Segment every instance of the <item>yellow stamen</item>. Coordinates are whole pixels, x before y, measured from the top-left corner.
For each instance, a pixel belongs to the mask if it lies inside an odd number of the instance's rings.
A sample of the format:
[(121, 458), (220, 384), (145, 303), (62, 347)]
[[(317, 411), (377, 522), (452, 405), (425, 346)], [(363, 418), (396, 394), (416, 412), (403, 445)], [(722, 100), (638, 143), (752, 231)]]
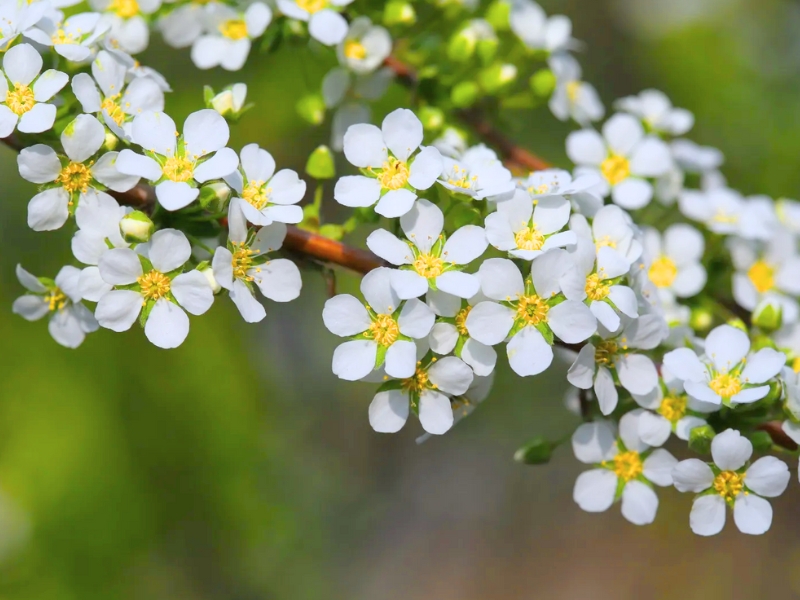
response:
[(772, 289), (775, 285), (775, 269), (765, 261), (759, 260), (754, 263), (747, 272), (748, 277), (759, 293), (764, 293)]
[(69, 44), (78, 44), (79, 42), (72, 33), (66, 33), (64, 29), (60, 28), (51, 36), (51, 40), (54, 45)]
[(608, 366), (613, 367), (613, 358), (617, 353), (619, 348), (615, 341), (611, 340), (608, 340), (597, 343), (595, 350), (595, 362), (598, 364), (602, 364)]
[(534, 225), (532, 226), (524, 228), (515, 233), (515, 242), (518, 248), (522, 250), (534, 251), (541, 250), (545, 242), (545, 237)]
[(464, 308), (456, 315), (455, 319), (455, 323), (457, 330), (459, 334), (465, 336), (469, 334), (466, 327), (466, 320), (470, 312), (472, 307), (468, 305), (468, 306)]
[(416, 259), (412, 265), (415, 271), (421, 276), (427, 278), (435, 278), (442, 274), (444, 267), (444, 262), (441, 258), (428, 254), (420, 254)]
[(360, 41), (351, 39), (346, 41), (345, 40), (343, 52), (345, 56), (350, 59), (357, 60), (363, 60), (368, 55), (365, 46)]
[(368, 329), (364, 334), (367, 338), (370, 338), (379, 344), (387, 347), (393, 344), (397, 339), (399, 335), (399, 327), (396, 321), (391, 315), (383, 314), (378, 314), (375, 319), (370, 325)]
[(529, 325), (535, 326), (543, 322), (547, 322), (547, 314), (549, 310), (549, 306), (545, 300), (535, 294), (527, 296), (521, 296), (518, 301), (516, 318)]
[(741, 391), (742, 387), (741, 383), (738, 377), (725, 373), (716, 376), (709, 384), (709, 386), (715, 393), (724, 398), (729, 398), (737, 394)]
[(252, 180), (244, 186), (242, 195), (243, 199), (260, 211), (268, 204), (271, 188), (265, 188), (265, 182)]
[(248, 275), (248, 271), (253, 267), (253, 255), (257, 253), (242, 243), (236, 245), (232, 257), (232, 262), (233, 274), (236, 279), (243, 280), (252, 281), (253, 277)]
[(170, 292), (171, 286), (171, 281), (169, 277), (160, 272), (152, 269), (151, 271), (139, 277), (136, 282), (140, 285), (142, 297), (144, 298), (143, 305), (151, 300), (155, 301), (164, 297)]
[(661, 415), (671, 422), (674, 425), (685, 416), (687, 408), (687, 397), (684, 395), (680, 396), (668, 396), (663, 399), (657, 411)]
[(220, 24), (218, 28), (222, 36), (235, 41), (246, 38), (248, 34), (247, 25), (243, 19), (230, 19)]
[(421, 392), (430, 387), (436, 388), (436, 386), (430, 383), (427, 371), (418, 366), (413, 376), (409, 378), (402, 380), (401, 385), (405, 391), (419, 395)]
[(566, 91), (569, 102), (574, 104), (576, 102), (581, 89), (582, 85), (580, 81), (570, 81), (566, 86)]
[(609, 247), (613, 249), (617, 248), (617, 242), (608, 235), (606, 235), (597, 239), (595, 243), (596, 247), (598, 250), (603, 247)]
[(453, 186), (464, 189), (470, 189), (477, 181), (477, 175), (469, 176), (467, 170), (456, 165), (453, 168), (453, 173), (452, 177), (448, 178), (448, 183)]
[(120, 18), (130, 18), (137, 15), (139, 12), (139, 5), (137, 0), (112, 0), (111, 4), (109, 5), (108, 10), (115, 12)]
[(163, 173), (166, 178), (175, 182), (186, 182), (193, 179), (193, 171), (194, 163), (185, 157), (173, 156), (166, 160), (162, 168)]
[(395, 190), (401, 189), (406, 185), (409, 175), (409, 170), (407, 165), (403, 162), (395, 158), (390, 158), (382, 164), (382, 172), (378, 175), (378, 179), (384, 189)]
[(639, 453), (635, 451), (627, 451), (619, 453), (614, 457), (612, 470), (619, 478), (626, 482), (636, 478), (642, 474), (643, 470), (643, 464)]
[(610, 286), (604, 282), (596, 272), (587, 277), (585, 292), (590, 300), (595, 301), (600, 301), (606, 298), (610, 291)]
[(14, 89), (7, 92), (5, 101), (9, 109), (18, 116), (23, 115), (33, 108), (35, 102), (33, 90), (26, 85), (18, 83), (14, 83)]
[(68, 193), (80, 192), (85, 194), (91, 182), (92, 177), (90, 169), (85, 164), (71, 162), (61, 170), (56, 180)]
[(677, 275), (677, 266), (673, 260), (665, 256), (661, 256), (652, 263), (648, 271), (648, 275), (652, 283), (659, 288), (665, 288), (671, 286)]
[(743, 490), (744, 484), (742, 476), (733, 471), (721, 471), (715, 478), (713, 484), (714, 489), (728, 502), (733, 501)]
[(616, 185), (627, 179), (630, 175), (630, 163), (626, 158), (621, 156), (613, 154), (603, 161), (600, 167), (601, 172), (611, 186)]
[(48, 302), (48, 307), (50, 312), (61, 310), (66, 306), (68, 299), (61, 289), (56, 287), (52, 289), (46, 298)]
[(795, 373), (800, 373), (800, 356), (797, 357), (796, 356), (792, 362), (792, 368)]
[(296, 3), (299, 8), (311, 14), (313, 14), (322, 10), (328, 6), (328, 0), (296, 0)]
[(107, 97), (102, 101), (101, 108), (117, 125), (122, 126), (126, 116), (122, 108), (119, 103), (122, 94), (117, 94), (112, 96)]

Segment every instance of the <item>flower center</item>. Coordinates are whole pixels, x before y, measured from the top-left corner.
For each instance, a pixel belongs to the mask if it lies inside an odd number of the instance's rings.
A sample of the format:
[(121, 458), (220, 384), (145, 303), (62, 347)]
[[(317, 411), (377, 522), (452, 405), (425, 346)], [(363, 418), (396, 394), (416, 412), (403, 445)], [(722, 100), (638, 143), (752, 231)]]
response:
[(378, 179), (384, 189), (395, 190), (402, 188), (406, 185), (409, 175), (409, 169), (405, 163), (395, 158), (391, 158), (382, 164), (382, 173), (378, 177)]
[(391, 346), (397, 339), (399, 335), (399, 327), (396, 321), (391, 315), (383, 314), (378, 314), (364, 334), (367, 338), (373, 339), (377, 343), (382, 346)]
[(460, 335), (467, 336), (468, 332), (466, 326), (466, 320), (470, 312), (472, 307), (468, 305), (468, 306), (459, 311), (455, 318), (455, 324), (458, 331)]
[(429, 377), (427, 371), (420, 366), (417, 366), (415, 373), (412, 377), (402, 380), (401, 385), (405, 391), (418, 395), (424, 390), (430, 387), (437, 387), (430, 383)]
[(521, 296), (518, 301), (517, 306), (517, 319), (529, 325), (535, 326), (542, 322), (547, 322), (547, 314), (549, 310), (549, 306), (546, 301), (537, 295), (533, 294), (528, 296)]
[(171, 285), (171, 281), (169, 277), (160, 272), (152, 269), (151, 271), (137, 278), (137, 282), (140, 286), (142, 295), (144, 299), (143, 304), (151, 300), (156, 301), (166, 296), (170, 291)]
[(775, 283), (774, 274), (775, 276), (775, 269), (763, 260), (759, 260), (754, 263), (747, 272), (748, 277), (759, 293), (764, 293), (770, 290), (774, 287)]
[(595, 241), (596, 249), (598, 250), (603, 247), (609, 247), (613, 249), (617, 248), (617, 242), (608, 235), (605, 235)]
[(722, 209), (717, 209), (711, 220), (713, 222), (724, 224), (736, 224), (739, 220), (739, 216), (736, 214), (730, 214), (726, 212)]
[(601, 173), (612, 186), (619, 184), (630, 176), (630, 165), (628, 160), (624, 157), (612, 154), (607, 159), (603, 161), (600, 167)]
[(297, 6), (308, 13), (313, 14), (327, 7), (328, 3), (328, 0), (296, 0)]
[(247, 26), (243, 19), (230, 19), (225, 21), (219, 25), (219, 30), (223, 37), (233, 40), (240, 40), (246, 38), (248, 33)]
[(126, 18), (130, 18), (137, 15), (139, 12), (139, 5), (137, 0), (112, 0), (112, 1), (108, 9), (116, 13), (119, 17)]
[(6, 104), (13, 113), (20, 116), (26, 113), (33, 108), (35, 102), (33, 90), (25, 84), (15, 83), (13, 90), (9, 90), (6, 95)]
[(792, 362), (792, 368), (795, 373), (800, 373), (800, 356), (797, 357), (796, 356)]
[(596, 272), (587, 277), (585, 289), (588, 298), (593, 301), (600, 301), (606, 298), (610, 290), (610, 286), (604, 282)]
[(258, 181), (252, 180), (244, 186), (242, 198), (255, 208), (259, 210), (263, 209), (269, 202), (269, 195), (271, 191), (271, 188), (265, 188), (265, 181)]
[(597, 344), (595, 351), (595, 362), (598, 364), (602, 364), (612, 366), (613, 357), (618, 353), (618, 345), (612, 340), (606, 340)]
[(522, 250), (536, 251), (541, 249), (544, 245), (545, 239), (544, 235), (534, 225), (519, 230), (515, 235), (515, 242), (518, 248)]
[(162, 168), (163, 173), (166, 178), (175, 182), (186, 182), (193, 179), (193, 169), (194, 163), (185, 157), (173, 156), (166, 160)]
[(442, 274), (444, 267), (444, 261), (439, 257), (428, 254), (420, 254), (413, 263), (414, 270), (421, 276), (427, 278), (435, 278)]
[(454, 165), (452, 173), (450, 178), (448, 178), (448, 184), (463, 189), (470, 189), (477, 180), (477, 174), (470, 177), (467, 169), (459, 167), (458, 165)]
[(247, 274), (253, 265), (253, 255), (255, 252), (243, 243), (236, 245), (233, 253), (232, 260), (233, 275), (236, 279), (243, 280), (252, 281), (253, 277)]
[(344, 54), (347, 58), (355, 60), (363, 60), (368, 55), (365, 46), (360, 41), (351, 39), (346, 41), (344, 45)]
[(566, 91), (568, 99), (572, 104), (576, 103), (582, 86), (580, 81), (570, 81), (566, 86)]
[(117, 125), (121, 126), (125, 119), (125, 114), (119, 102), (121, 94), (115, 94), (117, 95), (107, 97), (102, 101), (101, 108)]
[(48, 301), (48, 305), (49, 311), (57, 311), (63, 309), (67, 303), (68, 300), (67, 297), (60, 288), (57, 287), (52, 289), (46, 299)]
[(738, 377), (726, 373), (718, 375), (709, 383), (709, 387), (717, 394), (724, 398), (729, 398), (737, 394), (741, 391), (742, 387), (741, 383)]
[(648, 275), (652, 283), (659, 288), (665, 288), (671, 286), (677, 275), (677, 267), (672, 259), (662, 256), (654, 261), (649, 268)]
[(59, 27), (56, 32), (51, 36), (51, 40), (54, 45), (71, 44), (78, 44), (79, 42), (76, 38), (74, 34), (65, 32), (65, 30)]
[(612, 469), (617, 476), (627, 482), (640, 476), (643, 470), (641, 457), (639, 453), (635, 451), (628, 451), (619, 453), (614, 457)]
[(675, 424), (685, 416), (687, 407), (687, 400), (686, 396), (668, 396), (663, 399), (657, 412), (668, 420), (673, 424)]
[(728, 502), (733, 501), (743, 490), (744, 485), (742, 476), (733, 471), (721, 471), (715, 478), (713, 484), (714, 489)]
[(72, 162), (61, 170), (56, 181), (70, 194), (78, 191), (84, 193), (87, 191), (92, 178), (90, 169), (82, 163), (76, 163)]

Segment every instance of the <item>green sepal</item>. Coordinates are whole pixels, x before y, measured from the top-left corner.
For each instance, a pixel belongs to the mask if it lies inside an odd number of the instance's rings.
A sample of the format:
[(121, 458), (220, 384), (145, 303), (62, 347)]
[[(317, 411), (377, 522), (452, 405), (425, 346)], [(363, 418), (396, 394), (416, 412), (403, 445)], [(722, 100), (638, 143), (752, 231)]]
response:
[(554, 343), (554, 335), (551, 329), (546, 323), (541, 322), (535, 325), (535, 327), (542, 335), (547, 343), (552, 346)]
[(553, 449), (553, 444), (548, 440), (542, 436), (536, 436), (523, 446), (516, 451), (514, 455), (514, 460), (519, 463), (529, 465), (536, 465), (545, 464), (549, 462), (551, 458)]
[(377, 369), (384, 363), (386, 354), (389, 347), (378, 344), (377, 347), (375, 366), (375, 369)]

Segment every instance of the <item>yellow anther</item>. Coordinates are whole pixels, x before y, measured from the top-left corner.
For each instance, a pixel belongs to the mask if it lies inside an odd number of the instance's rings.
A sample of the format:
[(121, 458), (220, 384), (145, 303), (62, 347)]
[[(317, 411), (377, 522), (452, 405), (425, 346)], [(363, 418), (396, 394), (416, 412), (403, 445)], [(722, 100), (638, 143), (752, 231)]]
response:
[(166, 160), (162, 168), (162, 172), (167, 179), (176, 182), (186, 182), (193, 179), (193, 173), (194, 163), (185, 157), (173, 156)]
[(378, 176), (378, 180), (384, 189), (395, 190), (401, 189), (406, 185), (409, 175), (409, 170), (407, 164), (395, 158), (390, 158), (383, 163), (381, 172)]
[(764, 293), (772, 289), (775, 285), (775, 268), (763, 260), (758, 260), (748, 269), (747, 276), (759, 293)]
[(400, 334), (398, 324), (392, 316), (387, 314), (378, 314), (375, 319), (370, 325), (368, 329), (364, 334), (368, 338), (372, 339), (379, 344), (383, 346), (390, 346), (396, 341)]
[(76, 163), (72, 162), (61, 170), (56, 181), (69, 193), (79, 192), (86, 193), (92, 178), (90, 168), (81, 163)]
[(468, 306), (459, 311), (455, 318), (455, 322), (456, 328), (460, 335), (466, 336), (468, 333), (466, 326), (466, 320), (472, 308), (469, 304)]
[(170, 292), (171, 286), (171, 281), (169, 277), (156, 270), (152, 270), (136, 279), (141, 289), (141, 293), (144, 298), (143, 304), (151, 300), (155, 301), (164, 297)]
[(713, 484), (714, 489), (728, 502), (733, 501), (743, 491), (744, 485), (742, 476), (733, 471), (721, 471), (715, 478)]
[(5, 102), (9, 109), (18, 116), (23, 115), (33, 108), (35, 102), (33, 90), (29, 86), (15, 82), (14, 89), (7, 92)]
[(593, 273), (587, 277), (585, 288), (585, 292), (590, 300), (595, 301), (600, 301), (606, 298), (610, 291), (610, 286), (603, 281), (598, 273)]
[(684, 394), (680, 396), (668, 396), (663, 399), (657, 411), (661, 415), (671, 422), (673, 424), (675, 424), (686, 415), (687, 405), (687, 398)]
[(616, 185), (627, 179), (630, 175), (630, 164), (627, 158), (613, 154), (601, 163), (600, 169), (602, 174), (611, 186)]
[(435, 278), (442, 274), (444, 267), (444, 262), (441, 258), (428, 254), (420, 254), (415, 260), (412, 265), (415, 271), (421, 276), (427, 278)]
[(350, 59), (357, 60), (363, 60), (368, 55), (365, 46), (358, 40), (349, 39), (345, 41), (343, 51), (345, 56)]
[(109, 5), (108, 10), (115, 12), (119, 17), (126, 18), (130, 18), (139, 14), (139, 5), (137, 0), (112, 0), (111, 4)]
[(260, 211), (268, 204), (271, 188), (265, 188), (265, 181), (260, 181), (250, 180), (244, 187), (242, 195), (243, 199)]
[(516, 318), (529, 325), (535, 326), (543, 322), (547, 322), (547, 315), (549, 310), (549, 306), (546, 301), (537, 295), (533, 294), (528, 296), (520, 296), (517, 306)]
[(742, 385), (739, 378), (728, 373), (716, 375), (716, 377), (709, 382), (709, 386), (715, 393), (724, 398), (729, 398), (739, 393), (742, 389)]
[(545, 242), (545, 237), (534, 225), (532, 226), (526, 227), (516, 232), (515, 237), (515, 242), (518, 249), (533, 251), (541, 250)]
[(235, 41), (247, 38), (248, 32), (246, 22), (242, 19), (229, 19), (220, 24), (218, 28), (222, 36)]
[(643, 466), (640, 454), (635, 451), (628, 451), (619, 453), (614, 457), (612, 469), (617, 476), (626, 482), (636, 478), (642, 474)]
[(648, 275), (652, 283), (659, 288), (665, 288), (671, 286), (677, 275), (677, 266), (673, 260), (665, 256), (661, 256), (652, 263), (648, 271)]

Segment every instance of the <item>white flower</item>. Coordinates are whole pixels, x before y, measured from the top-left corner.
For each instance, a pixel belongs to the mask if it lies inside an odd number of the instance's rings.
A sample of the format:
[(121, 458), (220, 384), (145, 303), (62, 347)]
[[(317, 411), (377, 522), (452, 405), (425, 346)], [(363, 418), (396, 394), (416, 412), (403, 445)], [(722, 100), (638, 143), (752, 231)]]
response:
[[(333, 108), (339, 106), (348, 96), (355, 100), (365, 100), (371, 102), (376, 101), (382, 97), (395, 77), (395, 71), (388, 67), (379, 68), (373, 72), (360, 74), (351, 72), (348, 68), (339, 66), (332, 69), (326, 74), (322, 81), (321, 91), (326, 108)], [(339, 143), (339, 151), (343, 150), (343, 137), (347, 127), (342, 131)], [(369, 121), (353, 121), (350, 125), (367, 122)], [(366, 105), (358, 104), (367, 109)]]
[(480, 283), (475, 275), (462, 272), (461, 268), (481, 256), (488, 246), (483, 228), (469, 224), (457, 230), (448, 238), (443, 235), (444, 215), (437, 206), (424, 199), (415, 203), (412, 209), (400, 218), (400, 225), (409, 241), (403, 241), (384, 229), (374, 230), (367, 239), (367, 245), (376, 255), (401, 268), (391, 272), (392, 287), (402, 299), (419, 297), (429, 289), (438, 289), (462, 298), (470, 298), (478, 292)]
[(765, 456), (747, 466), (753, 450), (752, 443), (735, 430), (729, 429), (714, 437), (711, 444), (711, 451), (714, 464), (710, 465), (698, 459), (688, 459), (677, 464), (672, 473), (675, 486), (680, 492), (693, 492), (699, 494), (694, 500), (690, 516), (690, 527), (694, 533), (704, 536), (714, 535), (722, 531), (726, 518), (726, 504), (732, 508), (735, 524), (742, 533), (757, 535), (765, 533), (771, 527), (773, 508), (763, 497), (771, 498), (781, 495), (787, 487), (790, 477), (787, 465), (773, 456)]
[(103, 13), (99, 22), (99, 27), (105, 27), (109, 29), (106, 39), (109, 44), (131, 54), (137, 54), (144, 51), (148, 47), (149, 41), (149, 29), (147, 17), (155, 13), (161, 6), (161, 0), (90, 0), (89, 4), (95, 10)]
[(65, 347), (76, 348), (83, 342), (86, 334), (97, 330), (98, 324), (91, 312), (81, 303), (83, 297), (79, 288), (80, 269), (69, 266), (63, 267), (54, 280), (36, 278), (17, 264), (16, 273), (19, 282), (30, 292), (15, 300), (12, 311), (29, 321), (37, 321), (50, 313), (48, 329), (55, 341)]
[(552, 361), (554, 336), (569, 344), (579, 343), (589, 338), (596, 330), (596, 322), (588, 307), (581, 302), (566, 300), (561, 293), (560, 280), (569, 264), (565, 250), (554, 249), (532, 260), (530, 278), (524, 280), (517, 266), (509, 259), (488, 259), (482, 264), (478, 273), (483, 294), (492, 300), (478, 303), (468, 314), (465, 328), (474, 339), (491, 346), (508, 339), (507, 354), (512, 369), (521, 376), (537, 375), (547, 369)]
[(101, 256), (99, 262), (99, 272), (103, 280), (115, 288), (101, 296), (94, 315), (101, 326), (119, 332), (128, 330), (142, 313), (140, 320), (149, 341), (160, 348), (174, 348), (181, 345), (189, 333), (189, 320), (186, 311), (194, 315), (203, 315), (213, 305), (213, 292), (205, 276), (198, 270), (182, 271), (191, 255), (191, 246), (183, 233), (173, 229), (164, 229), (155, 233), (149, 243), (146, 257), (127, 248), (110, 249)]
[(451, 396), (458, 396), (466, 393), (473, 380), (473, 372), (461, 359), (451, 356), (440, 359), (434, 358), (421, 361), (411, 376), (400, 381), (391, 381), (383, 384), (371, 402), (369, 409), (370, 424), (376, 432), (393, 433), (399, 431), (404, 425), (408, 418), (410, 406), (418, 416), (423, 429), (430, 434), (439, 435), (443, 434), (451, 428), (454, 422), (454, 417)]
[(95, 160), (90, 160), (99, 152), (105, 141), (105, 128), (95, 117), (90, 115), (80, 115), (69, 123), (61, 135), (61, 141), (66, 157), (63, 161), (50, 146), (39, 144), (23, 149), (17, 159), (20, 175), (28, 181), (45, 185), (46, 189), (33, 197), (28, 205), (28, 224), (34, 231), (46, 231), (60, 228), (80, 204), (80, 200), (88, 191), (106, 187), (119, 192), (130, 191), (139, 181), (139, 177), (120, 173), (116, 167), (118, 152), (107, 152)]
[(719, 410), (719, 406), (697, 400), (685, 393), (682, 381), (673, 376), (666, 367), (662, 366), (661, 370), (662, 376), (660, 383), (652, 393), (644, 395), (631, 394), (641, 408), (649, 409), (639, 416), (639, 435), (644, 442), (655, 447), (663, 445), (673, 432), (680, 440), (689, 441), (692, 429), (706, 425), (705, 415)]
[(391, 377), (408, 378), (413, 376), (416, 366), (416, 345), (412, 340), (425, 338), (429, 334), (434, 322), (435, 315), (423, 302), (413, 299), (403, 302), (392, 288), (390, 281), (392, 269), (378, 267), (363, 277), (360, 290), (367, 302), (366, 307), (354, 297), (348, 294), (337, 295), (326, 302), (323, 312), (324, 325), (337, 336), (355, 338), (338, 346), (333, 355), (332, 372), (343, 379), (354, 381), (365, 377), (385, 363), (385, 372)]
[(214, 3), (206, 5), (207, 30), (212, 34), (200, 35), (193, 43), (191, 53), (192, 60), (199, 69), (207, 69), (217, 66), (229, 71), (239, 71), (244, 65), (251, 50), (251, 41), (261, 36), (271, 21), (272, 13), (269, 7), (261, 1), (249, 5), (243, 13), (221, 3)]
[(3, 72), (0, 78), (0, 138), (8, 137), (16, 129), (23, 133), (39, 133), (49, 130), (54, 124), (56, 113), (56, 105), (47, 102), (69, 82), (69, 76), (57, 70), (49, 69), (40, 75), (43, 64), (41, 55), (30, 44), (22, 44), (11, 48), (3, 55)]
[(446, 127), (439, 138), (435, 139), (432, 143), (432, 146), (436, 147), (442, 155), (450, 158), (457, 159), (465, 153), (468, 147), (465, 135), (460, 131), (453, 127)]
[(513, 257), (530, 260), (554, 248), (559, 248), (577, 243), (575, 233), (571, 231), (562, 231), (568, 223), (570, 214), (570, 203), (562, 196), (555, 195), (533, 200), (528, 192), (518, 189), (512, 199), (498, 203), (496, 212), (489, 214), (486, 218), (486, 237), (491, 244), (499, 250), (507, 252)]
[(642, 244), (636, 235), (637, 231), (632, 219), (628, 213), (614, 205), (607, 205), (598, 210), (592, 219), (591, 228), (583, 215), (572, 215), (570, 225), (571, 229), (575, 231), (578, 237), (578, 243), (574, 250), (576, 258), (581, 264), (584, 269), (589, 268), (594, 261), (598, 250), (603, 247), (610, 248), (631, 266), (641, 257), (643, 250)]
[(688, 132), (694, 124), (694, 117), (690, 111), (673, 107), (669, 99), (663, 92), (652, 89), (642, 91), (638, 96), (623, 97), (615, 102), (616, 108), (631, 114), (642, 120), (648, 129), (657, 133), (678, 136), (682, 135)]
[(639, 411), (635, 410), (620, 418), (618, 438), (613, 424), (605, 421), (586, 423), (578, 427), (572, 437), (572, 447), (577, 459), (586, 464), (593, 464), (596, 468), (582, 473), (576, 480), (573, 492), (573, 498), (580, 508), (588, 512), (604, 512), (615, 502), (621, 500), (621, 513), (628, 521), (637, 525), (646, 525), (654, 521), (658, 507), (658, 498), (653, 489), (653, 484), (664, 487), (672, 484), (671, 472), (677, 461), (670, 453), (663, 449), (653, 450), (639, 439), (637, 432)]
[(551, 57), (548, 62), (553, 73), (556, 77), (556, 85), (549, 101), (549, 107), (554, 116), (560, 120), (565, 121), (571, 118), (580, 125), (585, 126), (604, 117), (605, 108), (594, 86), (582, 80), (582, 72), (579, 64), (570, 54), (561, 53)]
[(668, 333), (666, 324), (659, 315), (649, 314), (627, 323), (620, 333), (603, 335), (595, 343), (589, 342), (582, 347), (566, 376), (569, 382), (580, 389), (589, 389), (593, 387), (601, 412), (606, 416), (614, 411), (618, 402), (618, 396), (614, 374), (615, 372), (620, 385), (634, 396), (645, 396), (655, 391), (658, 386), (658, 373), (652, 359), (636, 350), (652, 350), (662, 342)]
[(798, 304), (796, 298), (800, 293), (800, 255), (796, 250), (795, 237), (785, 230), (778, 230), (766, 244), (758, 244), (737, 238), (729, 238), (728, 244), (736, 271), (733, 276), (733, 296), (737, 304), (750, 311), (755, 311), (759, 304), (763, 302), (773, 303), (781, 308), (783, 323), (790, 324), (798, 320)]
[(405, 109), (396, 109), (384, 119), (381, 129), (369, 124), (350, 125), (344, 137), (344, 153), (349, 162), (362, 170), (365, 175), (345, 176), (337, 181), (334, 191), (334, 198), (341, 204), (352, 207), (367, 207), (377, 203), (374, 210), (380, 215), (391, 218), (404, 215), (411, 209), (418, 196), (417, 191), (432, 187), (442, 168), (442, 157), (434, 147), (420, 147), (423, 137), (422, 124), (412, 111)]
[(340, 64), (346, 65), (352, 71), (359, 74), (367, 74), (376, 70), (391, 53), (392, 41), (390, 34), (384, 27), (374, 25), (368, 17), (362, 16), (353, 20), (350, 24), (348, 32), (345, 38), (337, 47), (337, 54)]
[(453, 193), (465, 195), (479, 200), (487, 198), (491, 200), (506, 200), (513, 196), (515, 185), (510, 171), (504, 167), (494, 151), (481, 144), (467, 149), (459, 158), (443, 157), (443, 169), (439, 177), (438, 182)]
[(680, 298), (691, 297), (701, 292), (707, 280), (706, 270), (701, 263), (705, 244), (702, 234), (694, 228), (685, 224), (676, 224), (667, 228), (662, 235), (654, 228), (646, 228), (644, 234), (644, 266), (649, 280), (659, 291), (671, 293)]
[(87, 73), (79, 73), (72, 79), (72, 88), (84, 111), (93, 114), (99, 113), (107, 126), (121, 139), (130, 140), (132, 118), (146, 111), (164, 111), (164, 94), (156, 79), (149, 77), (136, 77), (126, 85), (127, 66), (118, 56), (102, 49), (91, 64), (92, 76)]
[(133, 210), (129, 207), (120, 207), (114, 198), (103, 192), (89, 191), (82, 199), (75, 212), (75, 220), (79, 229), (72, 238), (72, 250), (76, 259), (87, 265), (97, 265), (102, 254), (109, 250), (109, 244), (114, 248), (126, 248), (130, 245), (124, 240), (120, 228), (120, 223), (124, 216)]
[(263, 227), (253, 236), (249, 235), (245, 217), (238, 203), (231, 203), (229, 207), (228, 225), (229, 229), (229, 242), (227, 247), (217, 247), (212, 261), (213, 275), (219, 285), (229, 291), (231, 299), (237, 307), (244, 320), (250, 323), (261, 321), (266, 315), (264, 307), (256, 300), (252, 286), (254, 283), (265, 297), (278, 302), (286, 302), (296, 299), (300, 294), (302, 282), (298, 267), (288, 259), (269, 259), (266, 255), (280, 248), (286, 235), (286, 226), (279, 222)]
[(610, 192), (613, 202), (627, 209), (638, 209), (647, 205), (653, 196), (653, 187), (646, 178), (661, 176), (669, 170), (671, 161), (669, 149), (664, 142), (653, 136), (646, 135), (640, 122), (630, 115), (616, 114), (603, 125), (603, 136), (593, 130), (586, 129), (569, 134), (566, 144), (568, 157), (581, 168), (579, 172), (590, 172), (600, 174), (604, 180), (600, 195), (607, 196)]
[(191, 46), (199, 36), (203, 34), (206, 17), (205, 9), (202, 4), (192, 3), (177, 6), (158, 21), (158, 27), (166, 44), (174, 48), (183, 48)]
[(229, 138), (229, 128), (224, 118), (212, 109), (203, 109), (189, 115), (184, 124), (183, 136), (178, 135), (174, 121), (164, 112), (145, 112), (135, 117), (131, 130), (133, 141), (144, 149), (146, 157), (127, 149), (121, 151), (117, 160), (117, 167), (120, 172), (145, 178), (154, 183), (157, 200), (164, 208), (171, 211), (183, 208), (195, 200), (199, 194), (197, 185), (229, 175), (235, 171), (239, 162), (235, 152), (225, 146)]
[[(451, 405), (454, 416), (453, 425), (470, 415), (477, 407), (481, 403), (489, 396), (494, 382), (494, 372), (488, 376), (481, 376), (475, 375), (467, 391), (460, 395), (451, 398)], [(432, 434), (426, 432), (415, 440), (418, 445), (428, 440)]]
[(13, 2), (8, 1), (0, 3), (0, 47), (9, 48), (19, 35), (25, 35), (29, 29), (37, 24), (53, 6), (47, 2)]
[(721, 325), (710, 332), (705, 341), (705, 355), (701, 358), (690, 348), (679, 348), (664, 355), (663, 363), (675, 377), (683, 381), (686, 392), (698, 400), (718, 405), (722, 403), (728, 406), (755, 402), (765, 397), (769, 391), (768, 381), (779, 374), (786, 361), (785, 354), (769, 348), (764, 348), (750, 355), (750, 341), (744, 332), (729, 325)]
[(495, 368), (497, 356), (496, 351), (490, 346), (485, 345), (471, 337), (466, 327), (466, 321), (475, 299), (470, 304), (465, 300), (444, 292), (433, 290), (428, 290), (426, 298), (428, 304), (437, 316), (437, 318), (429, 337), (431, 350), (437, 354), (442, 355), (453, 353), (471, 367), (476, 375), (485, 377), (490, 375)]
[(211, 107), (225, 117), (238, 117), (241, 113), (244, 107), (247, 96), (247, 85), (243, 83), (236, 83), (217, 94), (210, 100)]
[(688, 218), (701, 222), (713, 233), (728, 235), (740, 232), (744, 202), (740, 193), (727, 188), (717, 188), (705, 192), (694, 190), (685, 190), (679, 197), (679, 207), (682, 214)]
[(274, 222), (295, 224), (303, 220), (303, 209), (296, 205), (306, 193), (306, 184), (293, 170), (283, 169), (275, 173), (275, 162), (271, 154), (256, 144), (248, 144), (241, 149), (241, 168), (224, 177), (225, 181), (240, 195), (231, 201), (239, 206), (247, 220), (256, 225), (266, 226)]
[(509, 23), (512, 30), (530, 50), (544, 50), (551, 53), (569, 49), (573, 45), (573, 41), (571, 37), (572, 27), (570, 19), (565, 16), (557, 15), (548, 18), (545, 12), (537, 3), (530, 0), (512, 0)]
[(82, 62), (91, 58), (98, 40), (108, 31), (109, 27), (108, 23), (100, 23), (100, 13), (89, 12), (72, 15), (62, 22), (63, 15), (59, 12), (57, 20), (46, 17), (37, 23), (36, 27), (32, 28), (26, 32), (26, 37), (42, 45), (52, 47), (56, 53), (70, 61), (77, 62)]
[(678, 139), (671, 142), (670, 147), (673, 158), (680, 168), (691, 173), (704, 173), (716, 171), (721, 167), (724, 161), (724, 156), (721, 151), (715, 148), (706, 146), (700, 146), (691, 140), (685, 139)]
[(353, 0), (277, 0), (277, 4), (280, 11), (289, 18), (308, 22), (308, 28), (310, 36), (325, 45), (332, 46), (341, 42), (347, 34), (348, 29), (347, 20), (335, 10), (350, 4)]

